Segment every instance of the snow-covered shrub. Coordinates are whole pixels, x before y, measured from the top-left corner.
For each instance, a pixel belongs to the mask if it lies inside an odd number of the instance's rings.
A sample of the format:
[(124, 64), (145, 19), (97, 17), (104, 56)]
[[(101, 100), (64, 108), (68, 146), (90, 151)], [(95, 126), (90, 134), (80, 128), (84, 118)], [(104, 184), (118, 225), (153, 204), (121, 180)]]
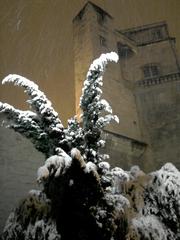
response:
[(166, 163), (161, 169), (150, 174), (152, 178), (147, 187), (144, 196), (144, 206), (142, 210), (144, 215), (154, 215), (158, 217), (159, 221), (161, 221), (170, 232), (172, 231), (175, 235), (175, 238), (170, 239), (180, 239), (180, 173), (172, 163)]
[(57, 232), (56, 221), (52, 218), (51, 213), (51, 203), (49, 199), (47, 199), (46, 195), (40, 191), (35, 190), (31, 190), (28, 195), (26, 199), (22, 200), (20, 204), (10, 215), (6, 223), (2, 236), (2, 240), (13, 240), (17, 239), (32, 240), (45, 240), (43, 239), (52, 240), (60, 240), (61, 238), (60, 234)]
[(142, 216), (138, 218), (134, 218), (132, 221), (132, 225), (131, 227), (132, 229), (130, 230), (129, 237), (130, 240), (138, 239), (155, 240), (172, 240), (179, 239), (175, 237), (175, 234), (168, 229), (166, 227), (156, 216), (152, 215), (148, 216)]
[[(167, 163), (159, 170), (151, 173), (147, 175), (143, 174), (133, 174), (133, 175), (137, 177), (127, 183), (127, 192), (126, 196), (130, 201), (131, 208), (129, 212), (129, 231), (127, 239), (131, 240), (138, 239), (157, 240), (155, 239), (176, 240), (180, 240), (180, 197), (179, 193), (180, 189), (180, 173), (172, 163)], [(141, 170), (136, 167), (130, 170), (130, 177), (134, 172), (141, 173)]]

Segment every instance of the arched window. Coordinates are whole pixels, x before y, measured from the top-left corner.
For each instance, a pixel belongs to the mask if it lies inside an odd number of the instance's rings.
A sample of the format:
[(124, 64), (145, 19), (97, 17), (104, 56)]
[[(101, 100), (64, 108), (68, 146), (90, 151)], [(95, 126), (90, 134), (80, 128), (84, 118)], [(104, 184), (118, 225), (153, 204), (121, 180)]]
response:
[(144, 78), (149, 78), (158, 77), (160, 74), (160, 68), (157, 64), (151, 63), (149, 64), (147, 64), (142, 67), (143, 72), (144, 76)]

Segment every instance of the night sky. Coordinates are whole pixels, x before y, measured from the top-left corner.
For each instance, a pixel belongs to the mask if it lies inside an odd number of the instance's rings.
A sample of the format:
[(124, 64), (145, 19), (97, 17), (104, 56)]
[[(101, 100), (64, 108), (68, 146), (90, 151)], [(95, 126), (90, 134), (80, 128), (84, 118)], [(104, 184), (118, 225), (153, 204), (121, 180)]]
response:
[[(0, 50), (0, 78), (3, 79), (8, 73), (14, 73), (22, 75), (34, 81), (39, 84), (41, 89), (46, 93), (48, 97), (53, 103), (54, 108), (60, 113), (61, 118), (65, 123), (65, 120), (74, 114), (74, 97), (73, 58), (73, 41), (72, 20), (84, 5), (88, 1), (82, 0), (2, 0), (0, 3), (0, 41), (1, 45)], [(178, 52), (180, 52), (180, 0), (94, 0), (93, 2), (101, 7), (114, 17), (114, 21), (116, 29), (122, 29), (166, 20), (169, 26), (170, 35), (176, 37)], [(23, 92), (16, 87), (10, 86), (0, 86), (0, 101), (7, 102), (23, 109), (27, 107), (23, 103), (25, 100)]]

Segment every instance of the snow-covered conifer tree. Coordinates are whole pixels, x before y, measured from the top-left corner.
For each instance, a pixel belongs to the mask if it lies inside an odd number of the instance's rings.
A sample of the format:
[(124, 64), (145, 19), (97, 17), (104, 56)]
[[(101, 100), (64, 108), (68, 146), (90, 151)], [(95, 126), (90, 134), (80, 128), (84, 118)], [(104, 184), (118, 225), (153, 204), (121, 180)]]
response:
[(180, 172), (171, 164), (165, 164), (160, 170), (147, 175), (137, 166), (132, 167), (130, 171), (125, 171), (119, 167), (111, 168), (110, 164), (105, 161), (99, 150), (105, 143), (101, 136), (103, 129), (112, 120), (118, 121), (117, 116), (112, 114), (112, 110), (108, 102), (102, 98), (103, 73), (108, 62), (117, 62), (118, 58), (116, 53), (111, 52), (102, 55), (92, 63), (86, 77), (80, 101), (80, 106), (82, 110), (81, 123), (74, 117), (68, 120), (68, 127), (64, 128), (58, 115), (52, 107), (50, 102), (36, 84), (29, 80), (18, 75), (8, 75), (2, 83), (13, 83), (24, 88), (30, 98), (28, 102), (31, 107), (31, 111), (21, 111), (6, 103), (0, 103), (0, 112), (5, 114), (10, 121), (6, 125), (31, 140), (35, 147), (40, 151), (45, 154), (47, 158), (43, 166), (40, 166), (37, 172), (37, 182), (43, 186), (43, 191), (31, 190), (28, 195), (15, 209), (9, 216), (2, 235), (2, 240), (61, 240), (121, 240), (180, 240), (180, 234)]

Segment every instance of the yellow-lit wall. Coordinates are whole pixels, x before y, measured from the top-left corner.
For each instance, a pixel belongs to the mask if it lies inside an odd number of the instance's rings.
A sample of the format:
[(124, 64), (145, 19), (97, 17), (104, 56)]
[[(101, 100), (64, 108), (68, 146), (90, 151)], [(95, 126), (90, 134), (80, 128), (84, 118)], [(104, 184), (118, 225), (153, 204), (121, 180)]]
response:
[[(75, 102), (73, 66), (73, 39), (72, 20), (86, 2), (85, 0), (34, 0), (30, 1), (18, 0), (13, 1), (5, 0), (0, 2), (0, 60), (0, 79), (11, 73), (21, 74), (28, 78), (33, 80), (39, 84), (41, 88), (48, 96), (56, 110), (61, 114), (64, 124), (67, 118), (75, 114)], [(151, 1), (147, 0), (111, 0), (94, 0), (93, 2), (101, 7), (114, 17), (114, 25), (119, 29), (124, 29), (130, 27), (147, 24), (153, 22), (164, 20), (168, 22), (170, 33), (172, 36), (176, 36), (177, 42), (177, 48), (180, 49), (180, 17), (179, 13), (180, 5), (180, 0), (155, 0)], [(1, 101), (5, 101), (23, 108), (24, 96), (23, 92), (11, 86), (0, 86), (0, 97)]]

